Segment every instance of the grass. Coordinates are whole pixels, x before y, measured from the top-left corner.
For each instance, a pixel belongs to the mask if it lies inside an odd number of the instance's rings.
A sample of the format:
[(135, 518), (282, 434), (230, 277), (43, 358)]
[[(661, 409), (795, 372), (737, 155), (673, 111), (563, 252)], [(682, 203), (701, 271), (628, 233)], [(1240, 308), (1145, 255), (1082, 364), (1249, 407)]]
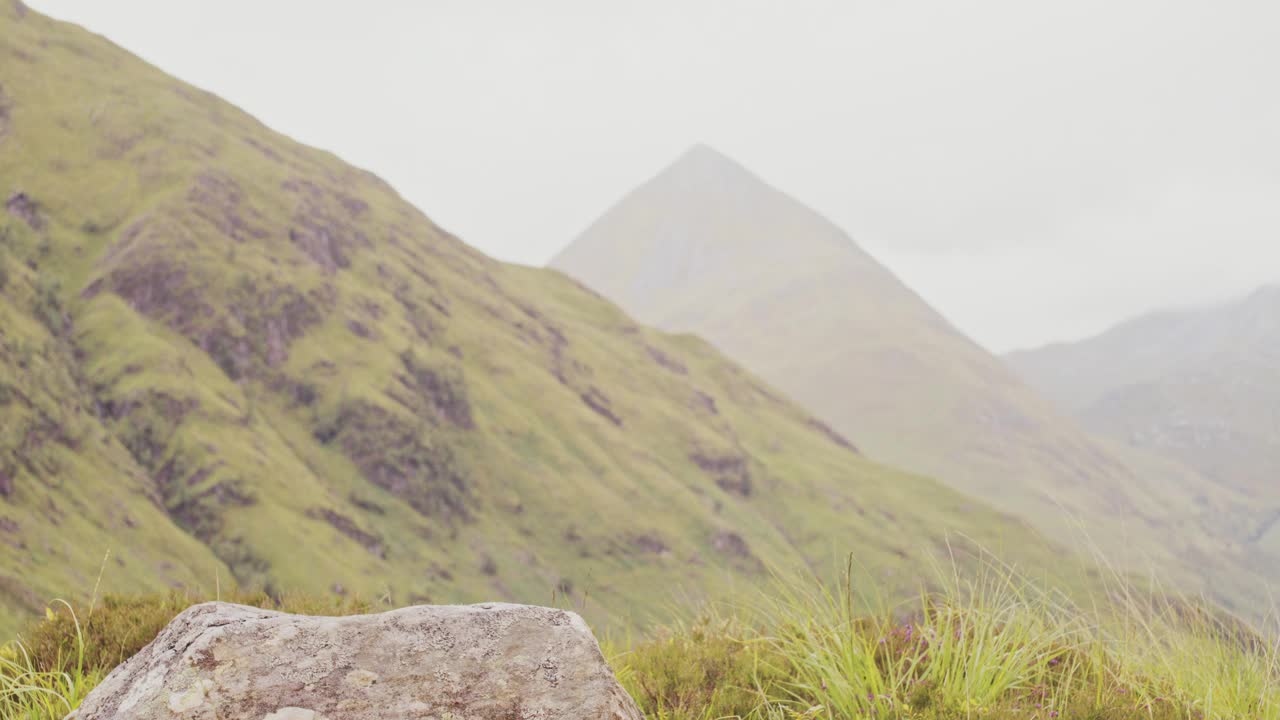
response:
[[(97, 669), (85, 672), (85, 645), (79, 625), (74, 623), (75, 632), (69, 635), (74, 641), (71, 653), (65, 656), (60, 653), (52, 661), (53, 666), (67, 666), (65, 670), (43, 669), (24, 643), (14, 642), (0, 650), (0, 716), (6, 719), (31, 718), (61, 718), (75, 708), (84, 697), (106, 674), (106, 669)], [(56, 616), (50, 610), (49, 620)]]
[[(266, 129), (247, 115), (77, 28), (1, 6), (0, 71), (11, 120), (0, 153), (1, 192), (22, 191), (39, 210), (39, 224), (0, 213), (0, 488), (0, 630), (7, 634), (43, 611), (44, 598), (91, 586), (105, 547), (113, 550), (104, 590), (155, 593), (179, 585), (190, 593), (70, 603), (28, 631), (4, 656), (6, 717), (52, 717), (218, 578), (337, 603), (344, 592), (401, 603), (506, 599), (541, 603), (555, 586), (599, 626), (632, 627), (667, 614), (664, 599), (673, 584), (696, 598), (732, 596), (767, 579), (762, 568), (822, 565), (838, 548), (857, 547), (865, 570), (858, 586), (909, 591), (948, 537), (959, 532), (1023, 565), (1062, 568), (1062, 552), (1011, 519), (933, 480), (884, 468), (838, 443), (805, 412), (697, 338), (651, 331), (559, 273), (492, 262), (448, 235), (373, 177)], [(795, 585), (767, 614), (694, 622), (632, 646), (620, 669), (641, 695), (688, 713), (731, 714), (753, 702), (804, 714), (814, 687), (825, 713), (854, 712), (864, 685), (893, 698), (923, 665), (875, 677), (859, 636), (837, 634), (851, 616), (872, 617)], [(1176, 685), (1208, 706), (1244, 702), (1258, 673), (1245, 669), (1231, 692), (1212, 674)], [(1004, 702), (998, 691), (981, 691), (969, 666), (956, 664), (947, 685), (927, 686), (939, 703)], [(1133, 677), (1163, 677), (1159, 654), (1134, 654)], [(1134, 633), (1164, 634), (1159, 616), (1126, 626)], [(996, 688), (1015, 668), (1008, 665), (982, 681)], [(991, 624), (977, 666), (992, 664)], [(1208, 652), (1188, 639), (1180, 652)], [(817, 661), (792, 663), (811, 648)]]
[[(39, 622), (32, 624), (27, 633), (0, 649), (0, 720), (40, 720), (61, 718), (75, 708), (112, 668), (145, 647), (174, 616), (202, 599), (188, 594), (176, 592), (131, 597), (109, 596), (82, 608), (60, 600), (54, 603)], [(293, 613), (315, 615), (341, 615), (374, 612), (387, 606), (357, 598), (318, 597), (297, 595), (276, 598), (264, 593), (233, 592), (222, 600)]]
[(676, 625), (641, 643), (605, 644), (620, 679), (649, 717), (673, 720), (708, 720), (712, 718), (891, 718), (933, 720), (976, 718), (1051, 720), (1058, 718), (1272, 720), (1280, 717), (1280, 653), (1273, 638), (1179, 598), (1128, 589), (1095, 606), (1078, 605), (1005, 568), (993, 566), (970, 581), (953, 576), (942, 591), (922, 594), (913, 605), (888, 608), (877, 614), (861, 614), (855, 587), (834, 588), (815, 581), (784, 581), (761, 601), (705, 614), (692, 624)]
[[(607, 639), (602, 644), (619, 679), (650, 719), (665, 720), (761, 719), (992, 720), (1280, 720), (1280, 652), (1273, 637), (1180, 598), (1125, 587), (1094, 604), (1080, 605), (995, 562), (976, 574), (939, 576), (938, 591), (924, 591), (911, 603), (884, 606), (872, 613), (850, 565), (845, 582), (836, 586), (811, 578), (777, 578), (771, 589), (730, 605), (715, 605), (636, 639)], [(84, 609), (61, 603), (0, 654), (0, 720), (62, 718), (116, 664), (143, 647), (172, 617), (198, 599), (174, 593), (131, 598), (109, 597)], [(333, 615), (378, 610), (378, 603), (235, 593), (234, 601), (298, 613)]]
[(728, 360), (706, 341), (652, 331), (557, 272), (493, 262), (444, 232), (377, 178), (269, 130), (240, 110), (168, 76), (89, 32), (0, 3), (0, 58), (0, 83), (11, 122), (0, 149), (0, 202), (19, 189), (39, 213), (35, 225), (0, 209), (0, 263), (9, 275), (0, 295), (0, 590), (0, 637), (43, 612), (44, 600), (91, 586), (104, 549), (113, 551), (104, 591), (150, 593), (181, 587), (207, 597), (216, 576), (279, 593), (389, 595), (396, 602), (546, 601), (550, 586), (571, 591), (593, 623), (620, 626), (666, 619), (664, 590), (672, 584), (704, 598), (725, 597), (768, 578), (761, 568), (826, 564), (845, 547), (858, 547), (869, 573), (910, 593), (918, 580), (902, 570), (923, 566), (949, 533), (966, 535), (1025, 564), (1053, 565), (1061, 552), (1021, 524), (935, 481), (885, 468), (837, 443), (806, 412)]

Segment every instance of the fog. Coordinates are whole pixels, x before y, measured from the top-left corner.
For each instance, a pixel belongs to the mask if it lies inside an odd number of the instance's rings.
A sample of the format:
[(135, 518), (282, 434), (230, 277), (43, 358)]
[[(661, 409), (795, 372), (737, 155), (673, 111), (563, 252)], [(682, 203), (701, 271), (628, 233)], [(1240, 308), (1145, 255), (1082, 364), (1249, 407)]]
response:
[(707, 142), (831, 218), (978, 341), (997, 351), (1082, 336), (1146, 309), (1229, 298), (1280, 278), (1280, 4), (1257, 0), (1074, 0), (1067, 2), (925, 0), (572, 2), (398, 2), (126, 0), (30, 0), (31, 7), (100, 32), (163, 69), (223, 96), (299, 141), (323, 147), (381, 175), (437, 221), (496, 258), (540, 265), (628, 189), (642, 182), (694, 142)]

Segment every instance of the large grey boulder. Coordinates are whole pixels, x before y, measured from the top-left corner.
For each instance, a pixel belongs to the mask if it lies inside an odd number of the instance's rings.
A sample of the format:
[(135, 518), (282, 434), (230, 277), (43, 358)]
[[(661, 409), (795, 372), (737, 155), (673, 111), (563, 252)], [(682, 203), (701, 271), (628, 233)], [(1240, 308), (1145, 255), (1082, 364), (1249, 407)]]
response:
[(544, 720), (557, 719), (642, 720), (642, 714), (616, 680), (587, 625), (575, 613), (549, 608), (503, 604), (463, 606), (420, 606), (373, 615), (342, 617), (297, 616), (226, 603), (208, 603), (192, 607), (175, 618), (151, 644), (112, 672), (71, 717), (81, 720), (415, 720)]

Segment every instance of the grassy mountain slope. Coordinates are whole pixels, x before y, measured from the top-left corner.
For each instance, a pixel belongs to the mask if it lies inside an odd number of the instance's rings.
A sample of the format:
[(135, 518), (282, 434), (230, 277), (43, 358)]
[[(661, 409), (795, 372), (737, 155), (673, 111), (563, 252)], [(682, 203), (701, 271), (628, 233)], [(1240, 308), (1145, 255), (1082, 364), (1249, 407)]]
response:
[(1193, 467), (1216, 482), (1247, 495), (1258, 518), (1253, 541), (1273, 552), (1280, 551), (1280, 491), (1274, 480), (1280, 476), (1280, 287), (1268, 287), (1236, 302), (1208, 308), (1156, 313), (1122, 324), (1092, 339), (1010, 354), (1008, 361), (1027, 381), (1075, 412), (1087, 426), (1116, 440), (1173, 457)]
[(875, 458), (934, 476), (1027, 519), (1054, 536), (1072, 543), (1084, 532), (1117, 562), (1161, 568), (1165, 575), (1196, 586), (1213, 567), (1213, 589), (1246, 608), (1256, 599), (1257, 577), (1250, 572), (1243, 499), (1175, 463), (1096, 439), (1018, 380), (1002, 363), (957, 331), (838, 228), (710, 148), (697, 147), (612, 207), (551, 263), (609, 296), (643, 321), (668, 330), (696, 332), (818, 414)]
[(638, 620), (665, 611), (672, 592), (714, 596), (759, 579), (769, 566), (819, 565), (848, 550), (886, 586), (909, 582), (955, 532), (1038, 567), (1048, 565), (1051, 551), (1027, 528), (928, 479), (889, 470), (864, 459), (847, 441), (696, 338), (651, 331), (559, 273), (495, 263), (440, 229), (377, 178), (273, 132), (227, 103), (165, 75), (99, 37), (16, 6), (0, 9), (0, 191), (8, 201), (0, 217), (0, 582), (1, 630), (54, 595), (89, 593), (108, 548), (102, 589), (125, 592), (231, 582), (280, 590), (363, 594), (396, 602), (493, 599), (548, 602), (556, 591), (602, 621)]

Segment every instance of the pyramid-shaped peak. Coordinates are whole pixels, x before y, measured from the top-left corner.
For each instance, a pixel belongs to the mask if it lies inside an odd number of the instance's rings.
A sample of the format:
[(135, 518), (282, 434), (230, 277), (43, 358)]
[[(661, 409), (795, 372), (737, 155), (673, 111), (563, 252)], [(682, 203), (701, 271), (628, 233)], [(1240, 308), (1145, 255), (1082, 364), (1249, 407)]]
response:
[(708, 144), (699, 142), (692, 145), (679, 156), (673, 165), (692, 164), (709, 164), (722, 163), (737, 166), (738, 164), (726, 155)]
[(699, 143), (690, 147), (679, 156), (656, 178), (675, 182), (683, 186), (694, 185), (722, 185), (726, 183), (738, 184), (748, 182), (759, 185), (765, 184), (761, 179), (740, 163), (716, 149), (704, 143)]
[(822, 215), (772, 185), (728, 156), (703, 143), (690, 147), (654, 177), (622, 198), (551, 261), (553, 266), (590, 283), (595, 288), (645, 320), (657, 324), (668, 318), (644, 304), (646, 297), (680, 297), (681, 292), (713, 277), (736, 283), (739, 276), (763, 274), (789, 285), (795, 277), (826, 273), (834, 266), (863, 268), (873, 274), (886, 272), (858, 247), (846, 233)]

